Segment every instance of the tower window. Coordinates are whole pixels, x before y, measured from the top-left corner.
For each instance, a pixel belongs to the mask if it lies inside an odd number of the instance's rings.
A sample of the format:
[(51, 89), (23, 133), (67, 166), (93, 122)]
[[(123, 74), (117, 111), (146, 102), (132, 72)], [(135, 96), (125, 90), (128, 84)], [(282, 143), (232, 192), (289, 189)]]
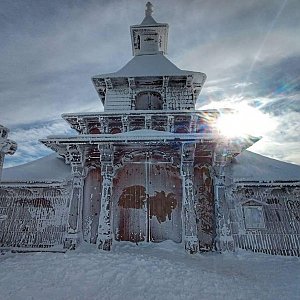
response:
[(136, 104), (135, 109), (138, 110), (162, 110), (163, 104), (162, 98), (160, 94), (157, 92), (149, 91), (145, 91), (147, 92), (141, 92), (137, 94), (136, 99)]

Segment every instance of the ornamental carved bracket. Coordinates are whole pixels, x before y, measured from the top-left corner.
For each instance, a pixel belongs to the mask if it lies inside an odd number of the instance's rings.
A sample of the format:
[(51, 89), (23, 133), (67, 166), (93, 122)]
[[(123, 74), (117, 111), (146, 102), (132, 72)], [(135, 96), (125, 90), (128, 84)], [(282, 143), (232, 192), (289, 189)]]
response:
[(9, 155), (13, 155), (17, 149), (17, 143), (11, 140), (7, 139), (0, 138), (0, 153), (9, 154)]
[(129, 88), (131, 89), (135, 89), (136, 88), (136, 84), (135, 79), (134, 77), (129, 77), (128, 80)]
[(167, 88), (169, 84), (169, 77), (168, 76), (164, 76), (163, 79), (163, 88)]
[(113, 85), (111, 80), (112, 79), (108, 78), (103, 79), (105, 80), (106, 88), (107, 89), (113, 89)]
[(193, 83), (193, 76), (192, 75), (188, 75), (186, 79), (186, 86), (187, 88), (191, 88)]
[(93, 78), (92, 80), (95, 87), (99, 95), (99, 96), (103, 103), (104, 102), (106, 94), (106, 90), (107, 90), (105, 81), (99, 78)]
[(100, 161), (103, 162), (111, 163), (113, 162), (114, 154), (114, 149), (113, 145), (109, 144), (102, 144), (97, 146), (100, 152)]
[(195, 153), (196, 145), (195, 143), (182, 143), (182, 162), (194, 162)]
[(76, 125), (74, 125), (71, 127), (78, 131), (83, 133), (87, 133), (87, 125), (85, 119), (78, 117), (77, 116), (77, 120)]

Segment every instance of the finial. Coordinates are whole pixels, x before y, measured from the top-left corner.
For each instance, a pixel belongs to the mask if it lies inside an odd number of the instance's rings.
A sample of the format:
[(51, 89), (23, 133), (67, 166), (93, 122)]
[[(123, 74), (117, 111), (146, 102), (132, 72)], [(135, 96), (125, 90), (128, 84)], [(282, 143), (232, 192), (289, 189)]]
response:
[(148, 16), (152, 16), (153, 10), (153, 6), (151, 2), (147, 2), (146, 7), (145, 14), (146, 18)]

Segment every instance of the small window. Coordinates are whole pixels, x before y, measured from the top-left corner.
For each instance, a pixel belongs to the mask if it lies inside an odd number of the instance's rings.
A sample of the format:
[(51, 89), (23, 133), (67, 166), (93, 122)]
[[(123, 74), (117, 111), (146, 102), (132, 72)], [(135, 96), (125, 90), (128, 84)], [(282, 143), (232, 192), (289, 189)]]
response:
[(136, 98), (136, 102), (135, 109), (138, 110), (162, 110), (163, 104), (162, 98), (160, 94), (156, 92), (151, 91), (147, 91), (145, 92), (141, 92), (137, 94)]
[(246, 229), (261, 229), (265, 228), (264, 215), (262, 206), (243, 206), (244, 220)]

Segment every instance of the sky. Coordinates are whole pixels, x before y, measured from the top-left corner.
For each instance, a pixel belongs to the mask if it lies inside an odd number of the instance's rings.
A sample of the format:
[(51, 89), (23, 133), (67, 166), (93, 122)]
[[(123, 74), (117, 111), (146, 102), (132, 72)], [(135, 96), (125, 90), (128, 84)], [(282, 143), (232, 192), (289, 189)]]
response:
[[(53, 152), (37, 141), (51, 134), (74, 134), (67, 124), (61, 117), (61, 113), (102, 111), (103, 107), (90, 79), (93, 75), (117, 71), (132, 58), (129, 25), (139, 24), (143, 20), (146, 1), (136, 0), (94, 0), (63, 0), (42, 1), (34, 0), (0, 0), (0, 123), (10, 129), (9, 137), (18, 143), (18, 151), (12, 156), (6, 156), (4, 166), (8, 167), (27, 162), (46, 155)], [(300, 164), (300, 0), (229, 0), (225, 1), (215, 0), (153, 0), (154, 10), (153, 16), (156, 21), (169, 24), (168, 58), (181, 69), (205, 72), (207, 80), (197, 101), (197, 108), (231, 107), (242, 108), (251, 119), (253, 111), (253, 127), (261, 129), (262, 139), (249, 150), (284, 161)]]

